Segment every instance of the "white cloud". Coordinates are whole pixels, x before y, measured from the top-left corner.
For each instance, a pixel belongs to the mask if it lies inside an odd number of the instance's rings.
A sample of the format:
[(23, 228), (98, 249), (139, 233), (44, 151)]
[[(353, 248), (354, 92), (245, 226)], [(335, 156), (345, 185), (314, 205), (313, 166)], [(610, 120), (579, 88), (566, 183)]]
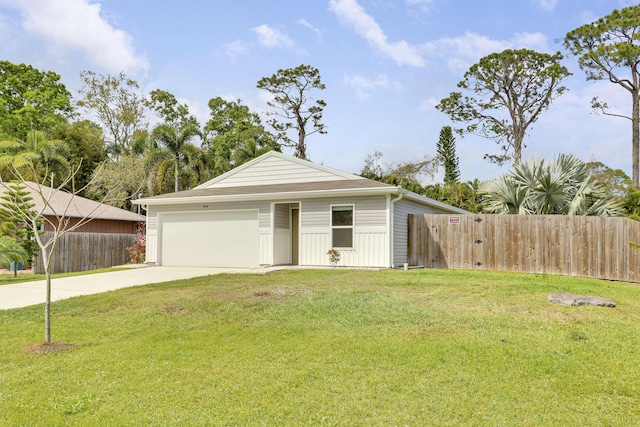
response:
[(11, 32), (10, 25), (10, 24), (6, 16), (0, 14), (0, 40), (4, 42), (8, 39)]
[(314, 26), (305, 19), (298, 19), (297, 23), (309, 29), (313, 32), (314, 32), (317, 37), (320, 38), (322, 37), (322, 30)]
[(380, 89), (401, 89), (401, 83), (392, 81), (385, 75), (379, 75), (374, 79), (370, 79), (357, 74), (350, 76), (344, 76), (344, 84), (355, 89), (358, 98), (365, 100), (371, 97), (373, 93)]
[(539, 8), (545, 11), (549, 11), (549, 12), (554, 10), (558, 2), (558, 0), (535, 0), (535, 2)]
[(274, 97), (272, 93), (265, 90), (258, 90), (251, 98), (246, 101), (246, 105), (249, 106), (250, 110), (257, 112), (264, 124), (265, 123), (272, 118), (267, 113), (272, 110), (268, 105), (268, 103), (273, 101)]
[(236, 41), (224, 45), (224, 49), (227, 56), (234, 58), (243, 55), (247, 54), (249, 51), (250, 45), (242, 41)]
[(406, 5), (410, 7), (416, 7), (424, 12), (429, 12), (430, 8), (434, 1), (435, 0), (405, 0)]
[(591, 11), (588, 10), (586, 11), (581, 12), (579, 22), (583, 25), (588, 24), (594, 22), (599, 19), (598, 15)]
[(439, 104), (440, 100), (434, 97), (431, 97), (420, 102), (420, 110), (423, 111), (434, 109)]
[(279, 31), (265, 24), (250, 29), (257, 34), (259, 43), (266, 47), (271, 48), (285, 48), (292, 47), (293, 43), (291, 39), (287, 36)]
[(470, 32), (466, 32), (463, 36), (454, 38), (443, 38), (423, 45), (424, 51), (436, 57), (446, 58), (448, 68), (453, 72), (460, 75), (467, 71), (471, 65), (475, 63), (481, 58), (489, 54), (496, 52), (500, 52), (506, 49), (516, 49), (527, 48), (538, 51), (550, 51), (546, 38), (542, 33), (518, 33), (508, 40), (494, 40), (487, 37)]
[(21, 10), (24, 17), (23, 28), (28, 32), (38, 35), (53, 45), (56, 51), (64, 52), (69, 50), (81, 52), (91, 63), (110, 72), (133, 71), (147, 68), (148, 64), (145, 57), (136, 53), (131, 36), (124, 31), (114, 28), (104, 19), (100, 15), (100, 4), (92, 4), (87, 0), (32, 0), (17, 3), (12, 6)]
[(407, 65), (419, 67), (424, 67), (425, 63), (417, 48), (405, 41), (389, 42), (383, 30), (371, 16), (358, 4), (356, 0), (329, 0), (329, 10), (335, 14), (341, 22), (351, 26), (356, 33), (366, 40), (371, 47), (383, 55), (391, 58), (399, 65)]
[(550, 49), (546, 36), (541, 33), (516, 33), (512, 39), (508, 41), (510, 48), (517, 49), (526, 48), (542, 52), (552, 53), (554, 49)]

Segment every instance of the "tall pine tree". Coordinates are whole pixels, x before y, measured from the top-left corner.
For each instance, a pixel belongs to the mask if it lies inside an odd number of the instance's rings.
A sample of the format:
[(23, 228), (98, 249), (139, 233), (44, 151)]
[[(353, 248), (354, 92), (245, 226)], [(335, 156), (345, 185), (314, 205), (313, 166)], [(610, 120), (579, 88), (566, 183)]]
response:
[(446, 184), (457, 183), (460, 177), (459, 162), (455, 149), (455, 138), (453, 135), (451, 126), (445, 126), (441, 129), (437, 147), (437, 160), (445, 168), (444, 183)]

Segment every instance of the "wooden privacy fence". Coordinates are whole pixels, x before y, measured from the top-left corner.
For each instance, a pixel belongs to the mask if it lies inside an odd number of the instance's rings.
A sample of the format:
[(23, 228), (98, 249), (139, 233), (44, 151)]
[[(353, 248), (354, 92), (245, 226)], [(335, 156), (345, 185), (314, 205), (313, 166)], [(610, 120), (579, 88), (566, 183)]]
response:
[[(121, 265), (128, 263), (130, 259), (124, 248), (134, 245), (136, 234), (96, 233), (71, 233), (64, 234), (58, 241), (51, 263), (51, 273), (58, 273), (84, 271)], [(37, 255), (32, 267), (34, 273), (44, 273), (44, 268), (42, 257)], [(45, 242), (54, 233), (45, 231), (42, 236)]]
[(545, 216), (501, 215), (424, 215), (412, 214), (408, 220), (408, 261), (410, 265), (437, 268), (491, 270), (532, 273), (543, 273), (635, 282), (640, 282), (640, 249), (631, 248), (630, 242), (640, 243), (640, 222), (622, 218), (549, 215)]

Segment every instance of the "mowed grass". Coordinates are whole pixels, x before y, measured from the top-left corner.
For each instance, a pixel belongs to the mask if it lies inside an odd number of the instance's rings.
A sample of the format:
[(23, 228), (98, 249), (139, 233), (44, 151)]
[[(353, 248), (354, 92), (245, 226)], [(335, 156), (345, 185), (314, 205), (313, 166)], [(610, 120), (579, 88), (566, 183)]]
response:
[[(14, 284), (18, 283), (36, 281), (46, 280), (46, 274), (33, 274), (29, 272), (19, 271), (17, 276), (14, 277), (13, 272), (7, 272), (0, 274), (0, 285)], [(117, 268), (106, 268), (80, 272), (62, 273), (52, 274), (52, 278), (57, 278), (100, 273), (118, 271), (128, 269), (125, 267), (119, 267)]]
[[(559, 426), (640, 425), (640, 285), (552, 276), (440, 270), (368, 271), (334, 269), (282, 271), (267, 275), (221, 275), (122, 290), (53, 303), (53, 340), (74, 345), (70, 350), (51, 353), (24, 353), (24, 349), (43, 340), (42, 306), (0, 312), (0, 425), (17, 426), (95, 425), (286, 426), (319, 425), (354, 426), (499, 425)], [(556, 290), (611, 298), (619, 304), (614, 308), (560, 306), (547, 302), (547, 295)]]

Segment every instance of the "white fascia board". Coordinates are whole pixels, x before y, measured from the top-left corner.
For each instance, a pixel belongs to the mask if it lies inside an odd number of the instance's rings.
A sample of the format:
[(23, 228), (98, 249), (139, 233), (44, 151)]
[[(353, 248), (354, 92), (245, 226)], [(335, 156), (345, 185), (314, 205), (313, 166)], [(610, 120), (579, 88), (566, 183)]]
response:
[(398, 194), (398, 187), (390, 188), (384, 188), (343, 189), (333, 190), (322, 190), (298, 192), (282, 192), (278, 193), (225, 195), (223, 196), (210, 196), (188, 197), (156, 199), (137, 199), (131, 203), (149, 206), (160, 205), (173, 205), (228, 202), (247, 201), (270, 201), (295, 200), (315, 198), (338, 197), (371, 196), (375, 195)]

